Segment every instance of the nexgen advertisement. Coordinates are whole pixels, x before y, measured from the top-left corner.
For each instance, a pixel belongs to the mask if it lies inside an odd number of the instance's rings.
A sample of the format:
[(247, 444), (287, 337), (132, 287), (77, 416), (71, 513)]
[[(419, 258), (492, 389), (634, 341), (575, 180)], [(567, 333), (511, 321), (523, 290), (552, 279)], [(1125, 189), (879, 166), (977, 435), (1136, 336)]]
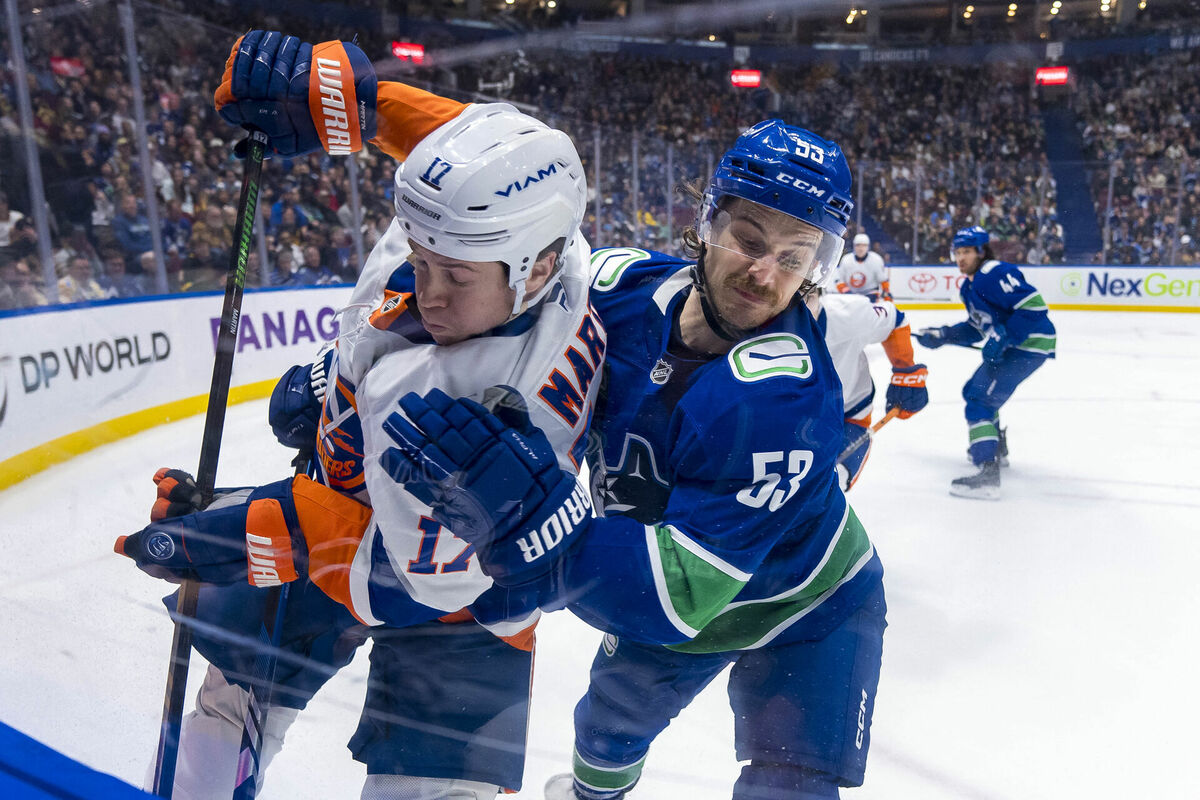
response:
[[(1037, 288), (1051, 308), (1091, 310), (1184, 311), (1200, 312), (1200, 267), (1062, 266), (1019, 266), (1028, 281)], [(902, 305), (913, 308), (929, 303), (931, 307), (959, 302), (958, 288), (964, 278), (954, 265), (892, 266), (890, 285), (894, 299)]]
[[(0, 316), (0, 472), (22, 469), (20, 454), (33, 465), (38, 450), (64, 437), (90, 431), (97, 443), (117, 437), (103, 434), (104, 427), (122, 419), (125, 430), (134, 430), (204, 411), (211, 382), (222, 294), (195, 295), (11, 313)], [(233, 387), (253, 387), (252, 396), (264, 396), (290, 365), (310, 362), (323, 342), (337, 336), (336, 315), (351, 293), (350, 286), (278, 291), (248, 291), (244, 294), (232, 380)]]

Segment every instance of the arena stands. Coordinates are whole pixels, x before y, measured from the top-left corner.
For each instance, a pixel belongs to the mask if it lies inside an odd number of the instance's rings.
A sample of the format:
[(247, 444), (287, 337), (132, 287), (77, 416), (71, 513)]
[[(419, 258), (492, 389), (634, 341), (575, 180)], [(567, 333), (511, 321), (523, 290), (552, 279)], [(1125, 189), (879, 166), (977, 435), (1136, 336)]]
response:
[[(585, 229), (597, 246), (616, 240), (669, 250), (694, 213), (679, 184), (707, 177), (715, 155), (745, 126), (768, 116), (782, 116), (841, 143), (852, 163), (859, 203), (852, 232), (865, 230), (891, 263), (945, 261), (952, 230), (970, 223), (988, 227), (1000, 256), (1028, 264), (1062, 263), (1072, 220), (1059, 215), (1058, 192), (1029, 66), (1007, 63), (765, 64), (761, 89), (736, 89), (728, 83), (728, 64), (584, 50), (521, 52), (449, 70), (415, 69), (407, 79), (469, 101), (482, 84), (488, 96), (518, 103), (573, 134), (594, 185)], [(71, 259), (84, 254), (100, 290), (113, 297), (158, 291), (152, 219), (157, 222), (168, 291), (218, 289), (222, 284), (242, 170), (230, 150), (239, 135), (216, 116), (210, 98), (237, 26), (236, 11), (216, 5), (201, 19), (170, 5), (137, 4), (135, 14), (154, 208), (147, 208), (131, 83), (120, 36), (95, 37), (94, 30), (121, 30), (115, 4), (97, 4), (79, 13), (29, 21), (24, 40), (57, 278), (67, 278)], [(1079, 127), (1096, 224), (1104, 229), (1104, 249), (1087, 257), (1112, 263), (1193, 263), (1199, 213), (1194, 162), (1200, 152), (1194, 125), (1200, 108), (1195, 48), (1176, 55), (1129, 55), (1079, 65), (1071, 112)], [(248, 285), (279, 286), (354, 280), (359, 252), (368, 252), (391, 218), (392, 165), (371, 149), (355, 158), (362, 219), (352, 214), (349, 162), (322, 155), (267, 163), (262, 200), (265, 260), (256, 252)], [(25, 182), (13, 70), (5, 70), (0, 104), (0, 309), (37, 304), (48, 296)], [(353, 35), (356, 13), (379, 13), (370, 3), (339, 19), (313, 26), (293, 14), (294, 31), (315, 39)], [(387, 58), (388, 40), (369, 29), (360, 32), (360, 43), (374, 58)], [(432, 41), (448, 42), (453, 29), (425, 21)]]

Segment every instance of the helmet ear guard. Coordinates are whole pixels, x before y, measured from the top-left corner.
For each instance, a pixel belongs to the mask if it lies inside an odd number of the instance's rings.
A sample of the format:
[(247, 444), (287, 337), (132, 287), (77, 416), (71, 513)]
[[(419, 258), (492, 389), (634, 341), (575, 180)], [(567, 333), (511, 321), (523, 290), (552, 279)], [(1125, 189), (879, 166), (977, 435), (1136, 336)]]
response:
[(395, 206), (397, 219), (412, 240), (444, 256), (474, 262), (502, 262), (508, 269), (508, 286), (514, 290), (513, 317), (541, 298), (554, 282), (549, 280), (534, 298), (526, 297), (525, 285), (540, 254), (561, 238), (568, 249), (578, 236), (586, 201), (586, 182), (579, 156), (568, 136), (504, 103), (470, 105), (461, 114), (422, 139), (395, 173)]

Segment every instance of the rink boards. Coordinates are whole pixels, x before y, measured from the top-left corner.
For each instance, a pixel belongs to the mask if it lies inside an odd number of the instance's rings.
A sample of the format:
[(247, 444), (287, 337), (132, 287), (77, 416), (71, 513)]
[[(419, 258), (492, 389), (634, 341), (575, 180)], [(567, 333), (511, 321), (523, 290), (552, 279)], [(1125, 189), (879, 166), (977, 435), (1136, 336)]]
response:
[[(1061, 266), (1020, 266), (1030, 284), (1037, 287), (1051, 310), (1200, 312), (1200, 267), (1065, 265)], [(901, 307), (915, 309), (942, 309), (959, 303), (959, 288), (964, 277), (953, 264), (938, 265), (895, 266), (890, 268), (890, 286), (894, 298)]]
[[(146, 298), (131, 301), (104, 301), (0, 314), (0, 489), (80, 453), (157, 424), (203, 412), (207, 406), (222, 299), (220, 292)], [(238, 402), (268, 395), (278, 377), (291, 365), (311, 361), (322, 342), (336, 337), (336, 313), (349, 298), (351, 286), (245, 292), (229, 401)]]

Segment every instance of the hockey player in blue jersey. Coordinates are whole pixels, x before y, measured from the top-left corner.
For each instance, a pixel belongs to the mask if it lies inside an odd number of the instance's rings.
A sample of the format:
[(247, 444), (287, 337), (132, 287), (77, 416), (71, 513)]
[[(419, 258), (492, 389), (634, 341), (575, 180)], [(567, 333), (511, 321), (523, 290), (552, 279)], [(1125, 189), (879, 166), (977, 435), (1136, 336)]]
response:
[(842, 388), (808, 303), (839, 263), (850, 203), (850, 171), (837, 145), (775, 119), (748, 129), (723, 157), (703, 199), (697, 227), (684, 237), (694, 250), (695, 263), (636, 248), (608, 248), (593, 252), (592, 302), (608, 331), (608, 353), (595, 414), (589, 459), (597, 517), (582, 518), (567, 504), (540, 525), (509, 526), (497, 512), (503, 498), (538, 497), (516, 465), (539, 449), (472, 403), (440, 395), (404, 397), (389, 429), (398, 446), (387, 455), (395, 478), (429, 493), (435, 518), (445, 519), (508, 567), (495, 579), (513, 592), (537, 594), (544, 608), (564, 606), (607, 633), (592, 665), (590, 689), (576, 707), (574, 771), (547, 784), (547, 798), (616, 800), (636, 784), (652, 740), (715, 676), (732, 664), (728, 693), (734, 710), (737, 759), (747, 762), (732, 792), (736, 800), (837, 798), (841, 787), (862, 784), (881, 658), (885, 611), (880, 560), (838, 484), (834, 468), (843, 440)]
[(997, 500), (1000, 495), (1000, 468), (1007, 456), (1006, 432), (999, 426), (999, 410), (1019, 385), (1055, 354), (1056, 333), (1042, 296), (1013, 264), (996, 260), (991, 250), (987, 231), (976, 226), (959, 230), (953, 238), (951, 256), (966, 277), (960, 293), (970, 319), (954, 325), (922, 329), (915, 338), (925, 347), (936, 348), (946, 344), (969, 346), (981, 341), (983, 362), (963, 388), (969, 439), (968, 453), (979, 472), (952, 481), (950, 491), (955, 496)]

